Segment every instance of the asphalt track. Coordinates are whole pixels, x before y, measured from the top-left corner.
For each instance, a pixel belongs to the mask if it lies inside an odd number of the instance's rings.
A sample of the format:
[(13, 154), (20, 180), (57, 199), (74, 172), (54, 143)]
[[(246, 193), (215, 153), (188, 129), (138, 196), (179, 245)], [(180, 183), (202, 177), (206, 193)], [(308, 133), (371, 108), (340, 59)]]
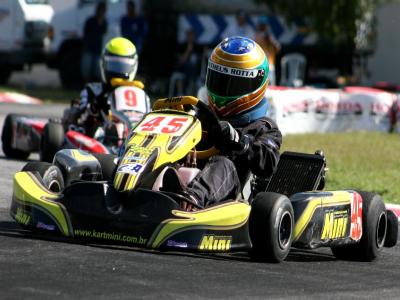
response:
[[(102, 245), (88, 245), (73, 243), (64, 239), (36, 236), (22, 231), (11, 219), (8, 214), (12, 190), (12, 176), (25, 162), (5, 159), (0, 151), (0, 299), (173, 299), (306, 299), (400, 299), (400, 247), (385, 249), (379, 259), (373, 263), (340, 261), (333, 257), (329, 249), (310, 251), (292, 250), (286, 262), (279, 264), (267, 264), (251, 262), (245, 254), (225, 255), (196, 255), (177, 253), (163, 253), (131, 248)], [(62, 107), (58, 106), (47, 107), (0, 104), (0, 127), (7, 112), (17, 112), (56, 116), (61, 114)], [(30, 158), (37, 159), (37, 155)]]

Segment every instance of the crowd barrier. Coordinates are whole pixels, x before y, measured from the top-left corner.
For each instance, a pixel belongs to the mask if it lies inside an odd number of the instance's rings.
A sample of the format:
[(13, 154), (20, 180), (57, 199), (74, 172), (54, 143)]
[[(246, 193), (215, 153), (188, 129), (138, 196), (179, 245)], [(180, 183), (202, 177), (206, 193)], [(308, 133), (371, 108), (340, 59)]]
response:
[[(269, 116), (275, 120), (283, 134), (290, 134), (319, 132), (368, 131), (377, 131), (388, 132), (393, 122), (393, 117), (394, 109), (400, 107), (397, 95), (380, 90), (366, 87), (347, 87), (343, 89), (290, 88), (284, 87), (271, 87), (266, 91), (266, 96), (271, 104)], [(400, 111), (398, 108), (396, 112)]]

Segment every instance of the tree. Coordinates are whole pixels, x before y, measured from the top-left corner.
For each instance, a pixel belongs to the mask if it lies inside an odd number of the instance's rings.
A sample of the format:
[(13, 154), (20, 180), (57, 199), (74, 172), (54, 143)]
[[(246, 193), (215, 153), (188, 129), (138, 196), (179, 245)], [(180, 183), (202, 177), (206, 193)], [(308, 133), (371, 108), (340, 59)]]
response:
[[(278, 0), (274, 1), (264, 0), (254, 0), (258, 3), (264, 3), (269, 7), (272, 13), (284, 16), (289, 23), (300, 21), (313, 31), (317, 33), (320, 40), (327, 41), (336, 46), (344, 46), (356, 49), (359, 42), (364, 42), (363, 38), (367, 39), (371, 37), (371, 32), (366, 32), (364, 26), (371, 27), (373, 13), (378, 5), (384, 2), (388, 2), (388, 0), (304, 0), (300, 1), (296, 0)], [(365, 36), (360, 36), (360, 29)]]

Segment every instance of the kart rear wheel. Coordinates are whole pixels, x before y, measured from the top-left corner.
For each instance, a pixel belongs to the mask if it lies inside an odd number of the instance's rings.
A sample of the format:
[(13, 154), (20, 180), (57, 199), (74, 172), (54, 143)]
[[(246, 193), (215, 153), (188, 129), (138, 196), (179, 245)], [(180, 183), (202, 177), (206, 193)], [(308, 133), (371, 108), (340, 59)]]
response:
[(290, 201), (285, 195), (269, 192), (263, 192), (257, 194), (253, 202), (249, 220), (249, 231), (252, 244), (252, 248), (250, 252), (251, 258), (258, 261), (275, 262), (281, 262), (286, 258), (291, 248), (294, 223), (294, 214), (292, 205)]
[(36, 172), (39, 176), (46, 188), (47, 188), (51, 191), (56, 193), (60, 193), (64, 188), (64, 182), (62, 173), (60, 169), (56, 166), (46, 162), (29, 162), (23, 167), (22, 171)]
[(62, 124), (57, 122), (50, 122), (45, 125), (43, 135), (41, 140), (40, 153), (40, 160), (47, 162), (52, 162), (55, 155), (57, 151), (61, 149), (64, 143), (64, 128)]
[(13, 137), (13, 124), (15, 124), (18, 117), (18, 115), (14, 114), (8, 114), (5, 119), (2, 134), (2, 148), (5, 155), (6, 156), (10, 158), (19, 159), (27, 159), (30, 154), (30, 152), (28, 152), (13, 148), (11, 145)]
[(335, 247), (331, 247), (332, 252), (336, 258), (347, 260), (372, 261), (376, 258), (384, 246), (387, 232), (387, 215), (385, 206), (383, 200), (378, 194), (369, 192), (358, 191), (363, 200), (362, 223), (362, 236), (360, 241), (356, 244)]

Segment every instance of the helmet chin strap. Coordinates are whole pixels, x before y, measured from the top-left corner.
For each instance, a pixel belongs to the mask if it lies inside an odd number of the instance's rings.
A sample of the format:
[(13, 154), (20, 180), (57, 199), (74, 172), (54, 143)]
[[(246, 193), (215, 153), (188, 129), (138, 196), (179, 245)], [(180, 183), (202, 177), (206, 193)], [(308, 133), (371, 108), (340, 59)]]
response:
[(237, 116), (229, 118), (222, 118), (227, 121), (234, 127), (241, 127), (245, 126), (254, 121), (263, 117), (266, 117), (267, 112), (269, 108), (269, 103), (266, 98), (262, 98), (264, 99), (253, 109), (247, 112), (245, 112)]

